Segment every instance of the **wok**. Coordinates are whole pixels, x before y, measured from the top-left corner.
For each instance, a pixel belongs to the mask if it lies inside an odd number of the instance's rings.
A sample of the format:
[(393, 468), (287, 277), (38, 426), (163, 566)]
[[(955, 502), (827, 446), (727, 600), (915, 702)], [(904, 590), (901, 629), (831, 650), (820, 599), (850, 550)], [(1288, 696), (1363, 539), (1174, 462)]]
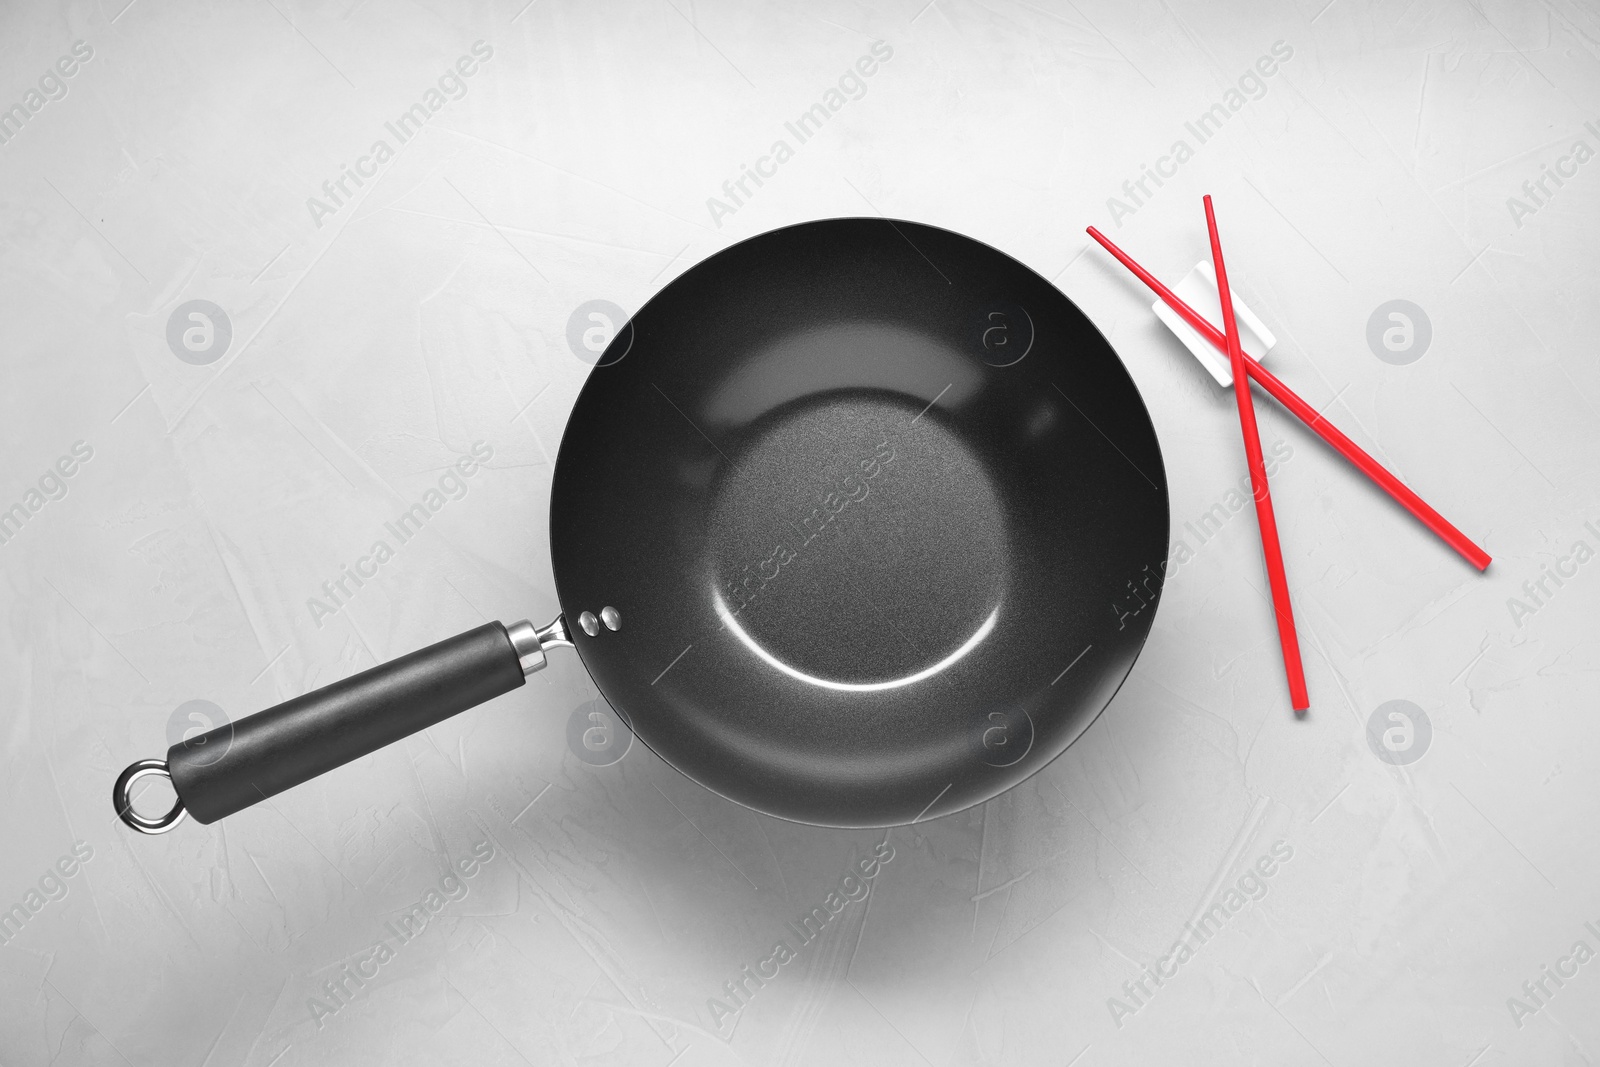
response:
[[(666, 286), (613, 339), (583, 385), (564, 433), (551, 488), (549, 545), (560, 614), (548, 627), (493, 622), (171, 747), (164, 760), (139, 760), (117, 780), (113, 802), (129, 827), (158, 834), (189, 814), (207, 824), (521, 685), (555, 647), (572, 647), (607, 702), (654, 752), (694, 781), (737, 803), (784, 819), (840, 827), (886, 826), (939, 817), (993, 797), (1046, 765), (1085, 731), (1128, 674), (1152, 624), (1168, 543), (1168, 494), (1158, 440), (1135, 385), (1107, 341), (1076, 306), (1041, 276), (998, 250), (950, 231), (899, 220), (847, 218), (803, 223), (756, 236), (709, 257)], [(178, 802), (158, 818), (133, 811), (128, 790), (145, 775), (169, 775)]]

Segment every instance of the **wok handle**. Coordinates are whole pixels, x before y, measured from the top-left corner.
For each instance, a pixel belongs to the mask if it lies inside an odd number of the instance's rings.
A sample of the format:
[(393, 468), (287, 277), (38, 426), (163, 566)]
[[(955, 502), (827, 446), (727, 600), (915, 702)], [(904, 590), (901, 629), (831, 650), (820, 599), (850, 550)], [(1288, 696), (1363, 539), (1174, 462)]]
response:
[(186, 811), (201, 823), (211, 823), (524, 684), (525, 676), (546, 666), (545, 648), (572, 644), (560, 617), (541, 631), (525, 621), (508, 626), (494, 621), (170, 747), (164, 766), (180, 802), (164, 819), (151, 819), (132, 812), (127, 786), (141, 773), (160, 773), (158, 761), (139, 761), (119, 779), (113, 801), (127, 826), (151, 834), (170, 829)]

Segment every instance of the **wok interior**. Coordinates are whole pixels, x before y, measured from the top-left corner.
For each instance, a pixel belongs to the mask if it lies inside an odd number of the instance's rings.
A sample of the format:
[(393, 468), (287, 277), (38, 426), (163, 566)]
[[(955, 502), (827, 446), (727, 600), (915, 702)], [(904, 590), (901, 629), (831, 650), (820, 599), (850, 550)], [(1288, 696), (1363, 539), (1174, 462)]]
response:
[[(1124, 678), (1149, 628), (1167, 544), (1167, 500), (1158, 444), (1134, 385), (1104, 339), (1067, 299), (1023, 265), (976, 241), (918, 224), (859, 219), (810, 223), (762, 235), (707, 260), (672, 283), (634, 317), (627, 357), (592, 372), (567, 425), (552, 493), (551, 539), (559, 596), (569, 618), (613, 604), (627, 621), (621, 631), (579, 636), (578, 650), (601, 692), (651, 748), (704, 786), (769, 814), (826, 825), (887, 825), (946, 813), (991, 797), (1044, 765), (1083, 731)], [(1127, 586), (1137, 581), (1151, 608), (1130, 613)]]

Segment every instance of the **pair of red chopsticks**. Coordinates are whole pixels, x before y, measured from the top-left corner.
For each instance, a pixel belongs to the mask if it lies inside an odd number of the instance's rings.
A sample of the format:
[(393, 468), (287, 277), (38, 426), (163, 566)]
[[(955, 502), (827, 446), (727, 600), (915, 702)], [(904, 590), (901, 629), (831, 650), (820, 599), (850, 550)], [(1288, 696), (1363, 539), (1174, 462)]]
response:
[(1265, 368), (1242, 353), (1211, 197), (1206, 195), (1204, 202), (1224, 329), (1220, 332), (1093, 226), (1086, 232), (1122, 263), (1195, 330), (1229, 356), (1236, 399), (1244, 441), (1292, 705), (1298, 714), (1310, 706), (1248, 380), (1253, 377), (1264, 389), (1479, 570), (1487, 569), (1491, 557)]

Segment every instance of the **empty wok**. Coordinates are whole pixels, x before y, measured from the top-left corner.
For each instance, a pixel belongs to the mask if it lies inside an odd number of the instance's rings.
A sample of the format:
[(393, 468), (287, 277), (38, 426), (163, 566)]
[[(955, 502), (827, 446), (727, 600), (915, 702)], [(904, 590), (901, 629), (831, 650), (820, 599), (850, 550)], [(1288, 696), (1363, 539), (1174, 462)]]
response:
[[(1029, 267), (978, 241), (926, 225), (875, 218), (814, 221), (761, 234), (711, 256), (663, 288), (613, 339), (581, 389), (563, 436), (551, 490), (548, 538), (560, 615), (550, 626), (491, 623), (174, 746), (163, 760), (138, 761), (117, 780), (113, 802), (129, 827), (158, 834), (189, 814), (207, 824), (523, 684), (556, 646), (572, 646), (604, 698), (653, 751), (696, 783), (760, 812), (812, 824), (852, 827), (895, 825), (945, 815), (995, 796), (1053, 760), (1089, 726), (1128, 674), (1151, 626), (1168, 546), (1168, 496), (1158, 440), (1133, 381), (1105, 339), (1073, 303)], [(145, 775), (169, 775), (178, 801), (160, 817), (134, 812), (128, 792)]]

